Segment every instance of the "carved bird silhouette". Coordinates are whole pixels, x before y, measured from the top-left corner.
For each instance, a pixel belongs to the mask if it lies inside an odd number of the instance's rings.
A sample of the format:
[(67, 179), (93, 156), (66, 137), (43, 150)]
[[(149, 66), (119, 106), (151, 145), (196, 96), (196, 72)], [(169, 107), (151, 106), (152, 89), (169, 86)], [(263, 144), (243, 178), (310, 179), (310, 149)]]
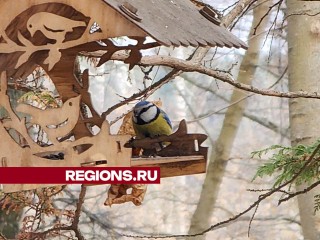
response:
[(30, 123), (40, 125), (42, 129), (46, 132), (50, 141), (55, 144), (60, 143), (56, 138), (65, 136), (70, 133), (75, 126), (79, 117), (79, 113), (80, 109), (79, 105), (81, 96), (77, 96), (66, 101), (61, 108), (52, 108), (44, 110), (40, 109), (24, 103), (18, 105), (15, 109), (19, 112), (27, 114), (31, 116)]
[(55, 40), (59, 43), (64, 42), (66, 33), (73, 32), (73, 29), (77, 27), (85, 27), (86, 23), (83, 21), (76, 21), (62, 16), (47, 12), (40, 12), (33, 15), (28, 19), (27, 24), (27, 28), (33, 38), (35, 32), (39, 31), (43, 33), (46, 37), (50, 39)]
[[(86, 23), (83, 21), (76, 21), (62, 16), (47, 12), (40, 12), (33, 15), (28, 19), (27, 24), (27, 28), (31, 35), (33, 37), (36, 32), (39, 31), (41, 32), (49, 39), (55, 40), (57, 45), (61, 44), (65, 39), (67, 32), (73, 32), (75, 27), (85, 27)], [(58, 48), (52, 48), (50, 51), (50, 57), (44, 60), (44, 64), (48, 64), (48, 69), (51, 70), (55, 64), (59, 61), (61, 57), (61, 53)]]

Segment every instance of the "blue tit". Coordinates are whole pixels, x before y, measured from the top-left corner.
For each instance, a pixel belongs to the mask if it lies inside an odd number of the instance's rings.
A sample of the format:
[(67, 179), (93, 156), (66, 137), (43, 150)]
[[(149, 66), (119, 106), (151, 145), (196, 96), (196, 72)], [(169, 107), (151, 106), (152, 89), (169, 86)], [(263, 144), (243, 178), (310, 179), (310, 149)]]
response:
[(132, 119), (133, 127), (138, 138), (144, 138), (148, 137), (153, 138), (162, 135), (170, 135), (172, 132), (172, 125), (166, 113), (154, 104), (150, 102), (146, 101), (141, 101), (134, 106)]

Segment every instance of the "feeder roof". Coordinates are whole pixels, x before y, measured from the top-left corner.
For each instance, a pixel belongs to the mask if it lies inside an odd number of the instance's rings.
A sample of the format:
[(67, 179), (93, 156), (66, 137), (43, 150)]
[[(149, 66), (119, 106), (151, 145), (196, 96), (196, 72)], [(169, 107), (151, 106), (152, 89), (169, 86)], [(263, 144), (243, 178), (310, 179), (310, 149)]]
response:
[[(150, 36), (160, 43), (167, 46), (209, 46), (247, 48), (246, 44), (231, 33), (225, 28), (209, 20), (201, 14), (199, 8), (189, 0), (102, 0), (121, 14), (127, 19), (143, 30)], [(129, 9), (126, 8), (122, 8), (127, 5), (133, 8)]]

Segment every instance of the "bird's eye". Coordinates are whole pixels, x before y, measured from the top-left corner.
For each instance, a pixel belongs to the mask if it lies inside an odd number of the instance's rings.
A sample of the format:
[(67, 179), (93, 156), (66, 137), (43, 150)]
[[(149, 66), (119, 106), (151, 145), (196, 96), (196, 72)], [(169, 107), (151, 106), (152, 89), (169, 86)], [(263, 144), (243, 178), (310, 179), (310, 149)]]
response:
[(29, 28), (32, 28), (32, 24), (29, 24)]

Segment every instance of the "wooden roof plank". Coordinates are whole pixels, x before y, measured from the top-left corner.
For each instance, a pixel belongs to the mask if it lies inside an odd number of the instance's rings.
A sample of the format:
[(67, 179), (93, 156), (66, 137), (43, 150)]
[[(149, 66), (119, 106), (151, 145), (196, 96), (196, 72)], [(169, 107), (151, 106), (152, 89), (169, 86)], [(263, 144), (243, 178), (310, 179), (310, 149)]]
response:
[[(209, 43), (210, 46), (215, 46), (214, 44), (219, 46), (236, 47), (246, 47), (245, 43), (236, 37), (226, 29), (213, 23), (204, 17), (194, 5), (190, 1), (182, 0), (156, 0), (102, 0), (120, 13), (147, 33), (156, 40), (160, 42), (167, 42), (168, 39), (174, 45), (185, 43), (185, 39), (194, 46), (202, 45), (205, 46)], [(129, 16), (118, 7), (127, 2), (137, 9), (136, 15), (142, 20), (137, 21)]]
[(194, 47), (198, 47), (199, 46), (197, 41), (193, 39), (188, 39), (188, 43), (189, 41), (190, 46)]
[(199, 38), (197, 38), (197, 42), (199, 43), (199, 46), (204, 47), (208, 46), (208, 44), (206, 40)]
[(183, 39), (179, 39), (181, 46), (186, 47), (190, 46), (189, 42), (187, 40)]

